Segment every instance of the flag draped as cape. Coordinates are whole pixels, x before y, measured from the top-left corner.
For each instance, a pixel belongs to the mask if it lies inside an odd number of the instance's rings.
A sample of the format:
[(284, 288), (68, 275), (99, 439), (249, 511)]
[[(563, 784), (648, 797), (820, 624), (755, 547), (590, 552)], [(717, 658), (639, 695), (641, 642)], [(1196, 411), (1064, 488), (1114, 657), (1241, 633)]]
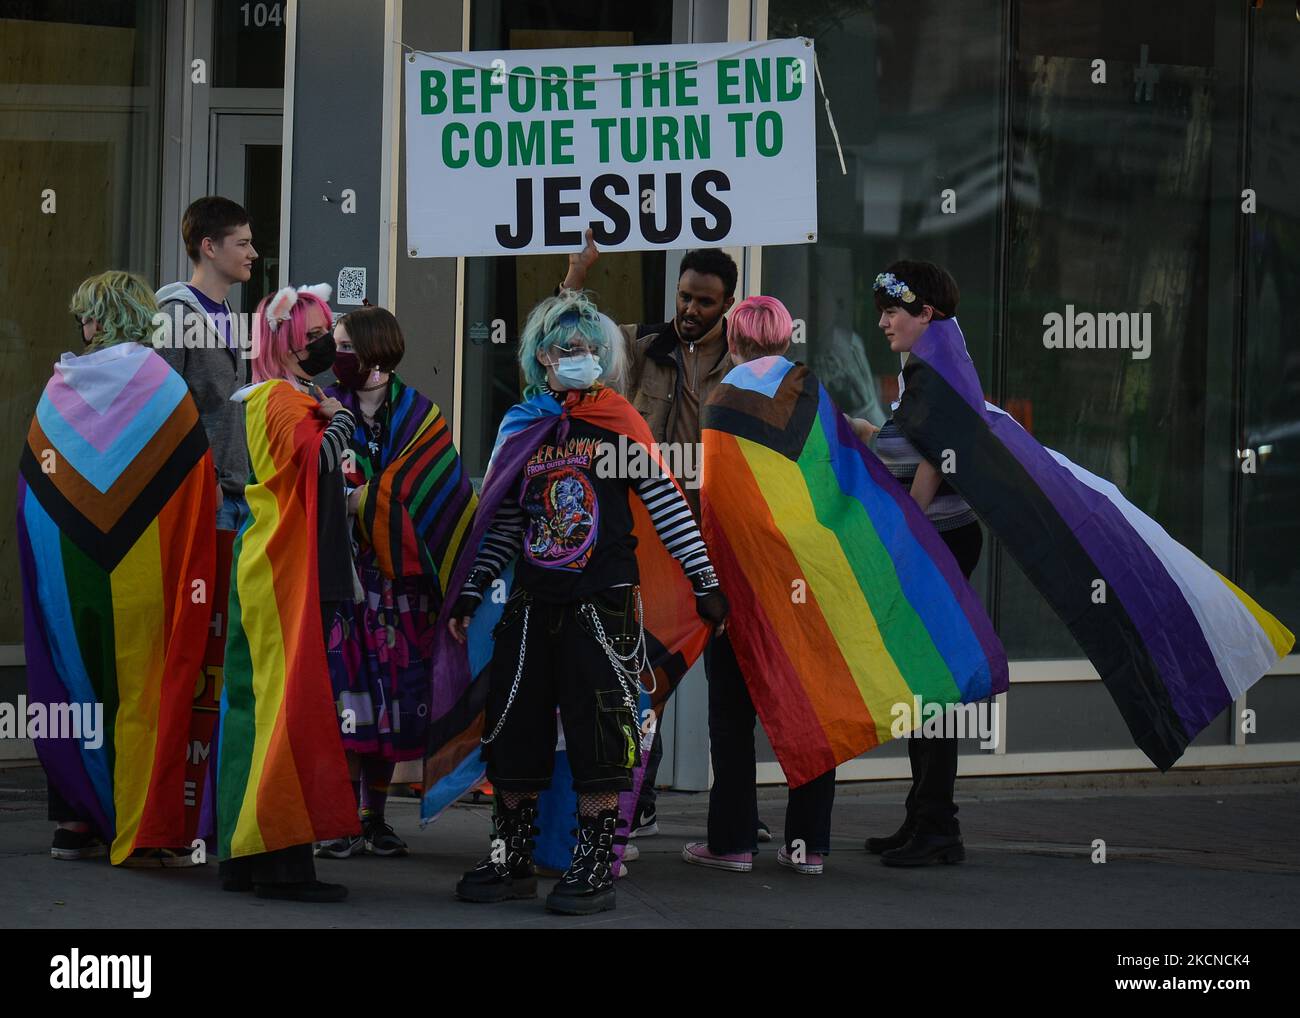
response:
[(903, 372), (904, 389), (894, 418), (913, 445), (932, 463), (946, 462), (956, 468), (944, 475), (1000, 539), (1070, 631), (1103, 679), (1140, 749), (1163, 771), (1174, 765), (1192, 739), (1293, 647), (1294, 636), (1236, 586), (1170, 537), (1159, 524), (1128, 502), (1114, 485), (1041, 445), (1010, 416), (986, 401), (956, 319), (933, 321), (914, 345)]
[(988, 618), (943, 541), (912, 498), (855, 435), (814, 374), (782, 357), (766, 357), (736, 366), (722, 381), (703, 410), (702, 508), (706, 542), (733, 611), (727, 628), (756, 708), (791, 787), (803, 784), (899, 734), (900, 704), (912, 720), (901, 728), (909, 732), (923, 721), (915, 701), (945, 705), (976, 701), (1007, 690), (1006, 656)]
[[(434, 655), (434, 683), (430, 749), (426, 764), (422, 820), (427, 823), (481, 779), (484, 770), (479, 750), (487, 683), (486, 667), (492, 656), (491, 632), (502, 612), (504, 599), (489, 594), (473, 617), (467, 647), (454, 642), (447, 630), (448, 613), (473, 565), (473, 561), (499, 506), (522, 472), (524, 465), (542, 443), (563, 441), (568, 419), (580, 419), (613, 432), (645, 448), (666, 473), (647, 425), (626, 400), (609, 388), (598, 388), (589, 394), (572, 393), (563, 405), (547, 394), (534, 396), (511, 408), (501, 424), (464, 551), (452, 572), (448, 599), (438, 626)], [(658, 717), (670, 692), (702, 651), (709, 632), (694, 610), (694, 594), (678, 563), (665, 549), (640, 498), (629, 490), (649, 657), (654, 673), (654, 692), (649, 704)], [(626, 794), (620, 797), (620, 809), (627, 821)], [(637, 782), (643, 770), (639, 765), (633, 782)], [(510, 583), (512, 569), (502, 578)]]
[(361, 602), (339, 613), (328, 637), (328, 659), (339, 711), (352, 710), (357, 722), (342, 733), (346, 750), (401, 762), (423, 758), (426, 746), (431, 676), (430, 650), (452, 567), (466, 536), (476, 499), (445, 420), (434, 403), (393, 374), (385, 386), (385, 400), (376, 410), (373, 426), (365, 420), (357, 391), (337, 384), (325, 390), (353, 413), (356, 422), (343, 468), (345, 482), (361, 491), (354, 532), (359, 544), (355, 565), (366, 597)]
[(336, 385), (326, 390), (352, 412), (357, 422), (353, 445), (358, 475), (366, 484), (357, 514), (358, 533), (374, 548), (379, 569), (389, 578), (423, 576), (436, 581), (439, 597), (445, 597), (451, 570), (467, 534), (476, 499), (453, 443), (448, 425), (436, 404), (394, 375), (390, 377), (387, 424), (380, 447), (367, 455), (368, 437), (355, 391)]
[(325, 422), (315, 413), (316, 401), (284, 380), (274, 380), (247, 387), (235, 395), (246, 403), (246, 429), (252, 475), (244, 492), (251, 514), (236, 538), (233, 553), (220, 735), (218, 807), (221, 858), (239, 857), (357, 833), (359, 829), (355, 798), (349, 779), (326, 660), (318, 577), (318, 458)]
[(103, 707), (102, 744), (83, 738), (36, 738), (36, 748), (52, 788), (111, 845), (110, 861), (118, 865), (136, 849), (186, 846), (185, 771), (193, 694), (202, 666), (214, 584), (216, 481), (209, 445), (185, 382), (152, 350), (126, 342), (81, 356), (63, 355), (42, 395), (22, 453), (17, 502), (27, 675), (31, 702), (62, 710)]

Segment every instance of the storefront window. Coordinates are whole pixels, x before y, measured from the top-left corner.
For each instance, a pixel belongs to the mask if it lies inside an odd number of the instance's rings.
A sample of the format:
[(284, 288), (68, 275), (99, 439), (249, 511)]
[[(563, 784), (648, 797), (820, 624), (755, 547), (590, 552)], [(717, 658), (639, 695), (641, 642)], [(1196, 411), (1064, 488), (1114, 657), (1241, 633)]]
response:
[[(113, 268), (135, 271), (152, 283), (157, 279), (163, 3), (159, 0), (105, 0), (97, 3), (6, 4), (0, 15), (0, 82), (0, 254), (0, 343), (3, 347), (4, 398), (0, 431), (0, 461), (16, 467), (36, 402), (57, 358), (80, 345), (67, 305), (77, 285), (87, 276)], [(20, 580), (13, 526), (15, 483), (0, 486), (0, 644), (22, 643)]]
[[(791, 357), (809, 363), (842, 409), (880, 423), (896, 398), (899, 363), (877, 325), (872, 283), (891, 261), (904, 258), (930, 260), (947, 267), (962, 290), (958, 316), (985, 385), (992, 386), (995, 364), (999, 211), (1004, 183), (1001, 117), (1005, 89), (1000, 75), (1003, 20), (1000, 0), (985, 0), (941, 7), (898, 2), (872, 4), (802, 0), (770, 0), (768, 38), (811, 37), (815, 43), (818, 66), (830, 101), (847, 174), (843, 172), (830, 125), (817, 102), (818, 243), (763, 248), (762, 290), (781, 299), (804, 325), (805, 345), (792, 347)], [(1033, 194), (1032, 168), (1025, 168), (1016, 184)], [(980, 591), (986, 586), (987, 553), (973, 581)]]
[(284, 83), (287, 0), (217, 0), (213, 5), (213, 41), (214, 85), (218, 87), (236, 87), (282, 89)]
[[(877, 328), (871, 288), (875, 274), (896, 258), (922, 258), (949, 267), (963, 291), (958, 315), (987, 392), (1043, 442), (1112, 481), (1179, 540), (1225, 574), (1237, 574), (1291, 624), (1300, 614), (1295, 496), (1300, 493), (1300, 469), (1292, 469), (1300, 392), (1300, 345), (1286, 308), (1300, 264), (1300, 206), (1286, 182), (1300, 143), (1288, 116), (1299, 34), (1289, 5), (1257, 18), (1251, 152), (1260, 211), (1248, 218), (1249, 244), (1242, 243), (1240, 176), (1247, 9), (1200, 0), (1178, 14), (1109, 0), (1091, 6), (990, 1), (958, 5), (770, 0), (768, 36), (812, 36), (841, 141), (838, 152), (826, 118), (818, 113), (819, 239), (815, 245), (765, 248), (761, 284), (805, 323), (806, 346), (794, 348), (848, 411), (880, 420), (895, 396), (898, 364)], [(1079, 657), (1077, 645), (1011, 559), (993, 543), (974, 577), (1012, 658)], [(1115, 348), (1047, 348), (1045, 314), (1106, 319)], [(1259, 469), (1243, 475), (1237, 450), (1255, 447)], [(1243, 328), (1241, 305), (1243, 255), (1249, 272)]]
[(1238, 532), (1243, 586), (1293, 631), (1300, 632), (1300, 319), (1296, 310), (1300, 297), (1300, 193), (1296, 188), (1296, 168), (1300, 163), (1300, 119), (1295, 115), (1297, 69), (1300, 65), (1300, 24), (1289, 4), (1270, 4), (1255, 14), (1250, 162), (1247, 183), (1257, 200), (1257, 212), (1247, 215), (1246, 285), (1244, 307), (1245, 340), (1244, 449), (1254, 453), (1253, 472), (1243, 469), (1240, 478), (1242, 498)]
[[(1005, 371), (1000, 397), (1040, 441), (1115, 483), (1135, 505), (1159, 521), (1170, 534), (1221, 571), (1232, 571), (1230, 527), (1234, 471), (1232, 357), (1239, 265), (1235, 264), (1242, 39), (1246, 8), (1200, 0), (1179, 11), (1105, 0), (1088, 6), (1016, 3), (1017, 42), (1012, 84), (1012, 137), (1017, 164), (1032, 169), (1032, 190), (1013, 188), (1010, 206)], [(1012, 658), (1078, 657), (1077, 644), (1008, 556), (1000, 552), (996, 620)], [(1062, 333), (1092, 331), (1093, 348), (1046, 348), (1044, 315), (1060, 315)]]

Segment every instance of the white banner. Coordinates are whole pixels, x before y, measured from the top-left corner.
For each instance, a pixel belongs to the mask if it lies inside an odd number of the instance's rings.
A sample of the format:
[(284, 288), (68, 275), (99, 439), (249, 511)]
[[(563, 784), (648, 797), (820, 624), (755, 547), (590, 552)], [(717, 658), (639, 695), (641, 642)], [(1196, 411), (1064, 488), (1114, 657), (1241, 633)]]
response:
[(588, 226), (603, 251), (803, 243), (816, 241), (816, 205), (813, 41), (794, 39), (752, 43), (408, 54), (406, 61), (407, 254), (418, 257), (570, 252), (581, 247)]

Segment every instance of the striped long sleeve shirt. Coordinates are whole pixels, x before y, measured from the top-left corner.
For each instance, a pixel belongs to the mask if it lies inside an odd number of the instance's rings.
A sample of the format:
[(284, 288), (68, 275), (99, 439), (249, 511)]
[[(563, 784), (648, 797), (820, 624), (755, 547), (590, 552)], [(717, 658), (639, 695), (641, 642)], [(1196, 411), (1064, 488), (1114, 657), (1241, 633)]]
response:
[(546, 600), (569, 601), (614, 586), (637, 582), (632, 515), (628, 502), (629, 486), (643, 502), (658, 536), (700, 594), (717, 587), (703, 539), (688, 502), (670, 477), (659, 474), (643, 477), (603, 477), (595, 466), (600, 442), (617, 442), (617, 436), (588, 424), (576, 421), (564, 446), (543, 446), (528, 463), (518, 484), (500, 506), (480, 548), (465, 593), (480, 594), (518, 555), (517, 580), (524, 588)]
[[(875, 439), (874, 450), (893, 476), (906, 487), (910, 487), (923, 458), (890, 417), (881, 427)], [(926, 510), (926, 514), (937, 530), (943, 533), (976, 521), (977, 516), (961, 496), (944, 479)]]
[(349, 410), (342, 409), (332, 417), (323, 434), (319, 454), (319, 469), (321, 474), (331, 473), (340, 462), (343, 451), (348, 447), (351, 436), (355, 428), (355, 419)]

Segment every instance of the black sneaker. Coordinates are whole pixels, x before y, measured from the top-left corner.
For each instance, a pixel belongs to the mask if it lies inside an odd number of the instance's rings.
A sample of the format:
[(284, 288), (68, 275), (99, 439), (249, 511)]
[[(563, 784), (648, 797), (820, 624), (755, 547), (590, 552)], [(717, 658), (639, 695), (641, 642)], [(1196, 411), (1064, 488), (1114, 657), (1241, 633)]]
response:
[(384, 857), (397, 857), (407, 855), (409, 850), (405, 842), (396, 835), (393, 829), (382, 816), (367, 818), (363, 833), (365, 848), (371, 854)]
[(297, 901), (311, 903), (333, 903), (343, 901), (348, 896), (348, 889), (344, 885), (327, 883), (317, 880), (309, 882), (264, 884), (260, 883), (254, 885), (254, 892), (258, 898)]
[(612, 868), (614, 838), (618, 817), (617, 810), (607, 810), (592, 818), (580, 818), (580, 825), (571, 865), (547, 898), (546, 907), (549, 911), (570, 915), (588, 915), (616, 908), (615, 892)]
[(60, 860), (78, 860), (99, 857), (107, 853), (107, 845), (91, 831), (79, 832), (57, 826), (54, 833), (51, 850), (52, 858)]
[(534, 824), (537, 814), (536, 799), (525, 800), (514, 810), (507, 809), (498, 797), (494, 819), (494, 836), (491, 854), (463, 876), (456, 886), (455, 893), (460, 900), (478, 903), (492, 903), (521, 898), (535, 898), (537, 894), (537, 872), (532, 859), (534, 838), (540, 831)]

